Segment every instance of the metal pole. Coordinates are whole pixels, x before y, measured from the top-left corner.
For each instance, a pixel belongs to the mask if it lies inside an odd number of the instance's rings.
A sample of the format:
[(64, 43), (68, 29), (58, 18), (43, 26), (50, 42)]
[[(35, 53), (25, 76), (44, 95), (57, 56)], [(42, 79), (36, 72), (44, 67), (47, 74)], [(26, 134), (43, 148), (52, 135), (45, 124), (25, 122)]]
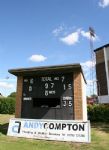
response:
[[(93, 39), (95, 37), (95, 33), (94, 30), (91, 27), (89, 27), (89, 33), (90, 33), (90, 52), (91, 54), (90, 55), (91, 56), (90, 79), (91, 80), (92, 84), (90, 84), (90, 92), (92, 92), (92, 95), (94, 95), (95, 93), (94, 93), (94, 73), (95, 73), (95, 68), (94, 65), (95, 65), (95, 55), (94, 55), (94, 51), (93, 50), (95, 49), (93, 48)], [(91, 89), (93, 90), (91, 91)], [(91, 94), (91, 93), (90, 94)]]

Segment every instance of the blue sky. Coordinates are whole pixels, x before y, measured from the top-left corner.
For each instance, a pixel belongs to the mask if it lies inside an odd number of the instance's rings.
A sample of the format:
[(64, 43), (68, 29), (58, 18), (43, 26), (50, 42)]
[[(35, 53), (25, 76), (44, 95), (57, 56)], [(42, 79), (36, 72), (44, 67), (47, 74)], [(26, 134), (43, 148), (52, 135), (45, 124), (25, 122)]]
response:
[(16, 77), (8, 73), (8, 69), (15, 68), (19, 68), (40, 66), (64, 64), (75, 63), (82, 63), (85, 73), (86, 79), (90, 81), (88, 73), (90, 66), (90, 53), (89, 38), (89, 34), (88, 30), (89, 26), (93, 27), (95, 31), (95, 37), (93, 40), (94, 45), (94, 49), (108, 43), (109, 38), (108, 37), (109, 23), (108, 19), (109, 9), (109, 0), (84, 0), (84, 4), (82, 0), (0, 0), (0, 91), (3, 95), (7, 96), (12, 92), (16, 90)]

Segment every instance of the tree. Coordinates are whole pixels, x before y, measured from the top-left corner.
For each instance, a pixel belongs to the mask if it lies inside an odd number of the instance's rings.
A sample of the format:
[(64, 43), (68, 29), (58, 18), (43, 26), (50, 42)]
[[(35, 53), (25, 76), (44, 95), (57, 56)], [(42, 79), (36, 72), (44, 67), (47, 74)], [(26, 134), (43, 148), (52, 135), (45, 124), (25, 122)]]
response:
[(8, 94), (8, 97), (12, 97), (15, 98), (16, 96), (16, 92), (12, 92), (9, 96)]

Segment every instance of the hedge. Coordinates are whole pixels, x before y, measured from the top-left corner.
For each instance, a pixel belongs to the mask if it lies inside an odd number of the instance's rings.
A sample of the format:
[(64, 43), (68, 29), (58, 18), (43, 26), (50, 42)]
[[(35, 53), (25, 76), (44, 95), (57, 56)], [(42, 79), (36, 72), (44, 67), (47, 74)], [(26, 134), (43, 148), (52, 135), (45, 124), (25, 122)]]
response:
[(15, 111), (15, 98), (11, 97), (6, 97), (8, 98), (0, 98), (0, 114), (13, 114)]
[(88, 119), (92, 122), (109, 122), (109, 105), (97, 104), (93, 105), (88, 105)]
[[(88, 105), (88, 120), (90, 120), (92, 122), (109, 122), (109, 105), (97, 104), (93, 105)], [(15, 113), (15, 98), (13, 97), (8, 97), (6, 98), (0, 98), (0, 114), (11, 114)]]

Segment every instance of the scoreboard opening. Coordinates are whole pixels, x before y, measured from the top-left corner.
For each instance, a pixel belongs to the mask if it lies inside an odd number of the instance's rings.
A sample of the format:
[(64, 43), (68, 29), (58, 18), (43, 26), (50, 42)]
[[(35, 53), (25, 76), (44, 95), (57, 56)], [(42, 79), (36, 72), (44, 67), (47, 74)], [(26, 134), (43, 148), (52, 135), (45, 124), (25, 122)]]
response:
[(61, 103), (60, 98), (33, 98), (33, 107), (47, 108), (60, 108), (61, 107)]

